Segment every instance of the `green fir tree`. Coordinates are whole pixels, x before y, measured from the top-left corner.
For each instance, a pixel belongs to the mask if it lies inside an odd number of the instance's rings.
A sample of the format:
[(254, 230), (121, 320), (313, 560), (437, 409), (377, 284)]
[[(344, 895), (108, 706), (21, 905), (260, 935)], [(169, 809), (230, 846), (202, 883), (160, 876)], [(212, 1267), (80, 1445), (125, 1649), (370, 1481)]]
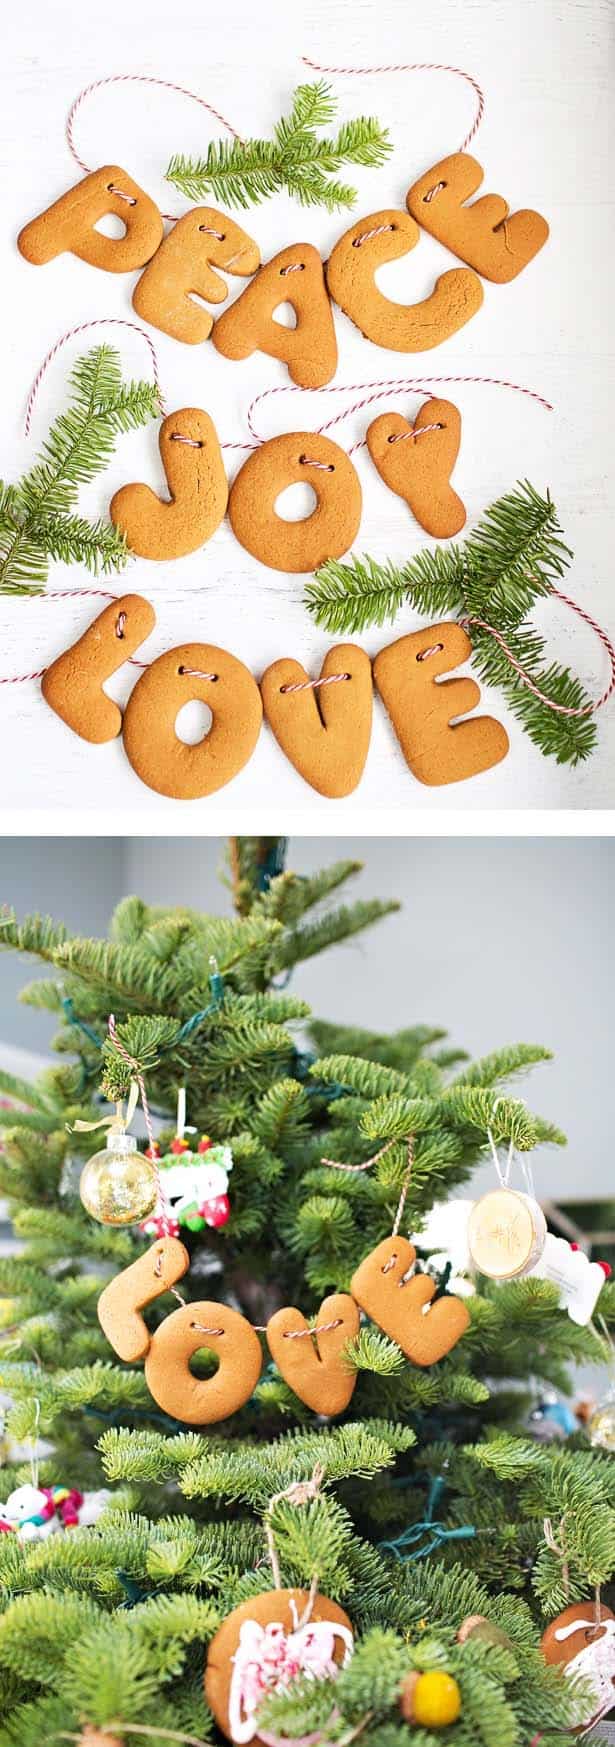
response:
[[(565, 1386), (569, 1362), (600, 1357), (600, 1337), (560, 1311), (554, 1286), (536, 1278), (498, 1286), (486, 1280), (467, 1301), (471, 1326), (449, 1355), (427, 1370), (415, 1366), (368, 1320), (346, 1355), (358, 1378), (348, 1411), (327, 1423), (298, 1400), (268, 1357), (252, 1398), (229, 1421), (195, 1430), (169, 1419), (150, 1397), (141, 1366), (121, 1364), (106, 1341), (95, 1312), (102, 1285), (141, 1253), (148, 1239), (88, 1219), (77, 1194), (79, 1165), (102, 1143), (76, 1127), (127, 1094), (131, 1070), (107, 1033), (111, 1011), (124, 1048), (143, 1074), (164, 1141), (172, 1136), (178, 1085), (189, 1087), (189, 1120), (233, 1149), (230, 1220), (218, 1230), (182, 1233), (192, 1255), (182, 1294), (230, 1303), (259, 1326), (282, 1304), (296, 1304), (314, 1323), (323, 1294), (348, 1285), (358, 1262), (392, 1230), (413, 1137), (414, 1157), (401, 1231), (416, 1231), (426, 1210), (465, 1183), (484, 1146), (486, 1129), (526, 1154), (539, 1143), (563, 1144), (562, 1134), (515, 1096), (514, 1077), (549, 1056), (540, 1046), (514, 1045), (473, 1063), (437, 1029), (413, 1023), (391, 1036), (314, 1019), (299, 992), (301, 962), (384, 918), (395, 905), (337, 900), (358, 864), (344, 861), (308, 878), (283, 870), (281, 840), (242, 838), (230, 841), (228, 876), (236, 912), (230, 918), (124, 900), (114, 914), (109, 941), (77, 939), (48, 918), (5, 915), (0, 942), (40, 961), (52, 972), (23, 990), (26, 1003), (58, 1014), (57, 1062), (32, 1085), (4, 1073), (0, 1191), (11, 1211), (20, 1251), (1, 1260), (0, 1386), (11, 1398), (0, 1496), (31, 1480), (29, 1462), (11, 1452), (11, 1441), (49, 1440), (39, 1483), (111, 1491), (97, 1524), (27, 1541), (0, 1533), (0, 1747), (35, 1747), (100, 1728), (120, 1743), (220, 1742), (201, 1685), (208, 1641), (238, 1603), (272, 1589), (271, 1546), (285, 1587), (317, 1587), (346, 1610), (356, 1631), (356, 1652), (337, 1680), (301, 1681), (268, 1700), (261, 1725), (289, 1739), (311, 1733), (334, 1747), (362, 1738), (367, 1747), (525, 1747), (539, 1736), (572, 1747), (581, 1702), (538, 1650), (542, 1630), (568, 1599), (608, 1598), (615, 1562), (615, 1470), (581, 1429), (564, 1443), (540, 1444), (527, 1435), (527, 1414), (538, 1383)], [(406, 1676), (426, 1670), (452, 1675), (462, 1696), (459, 1718), (443, 1731), (403, 1721), (397, 1700)], [(456, 1638), (462, 1619), (483, 1614), (506, 1635), (505, 1643)], [(358, 1163), (386, 1147), (371, 1172), (339, 1173), (322, 1158)], [(176, 1306), (168, 1294), (145, 1312), (152, 1331)], [(606, 1326), (615, 1324), (615, 1288), (606, 1284), (599, 1302)], [(551, 1519), (556, 1548), (545, 1538), (544, 1517)]]

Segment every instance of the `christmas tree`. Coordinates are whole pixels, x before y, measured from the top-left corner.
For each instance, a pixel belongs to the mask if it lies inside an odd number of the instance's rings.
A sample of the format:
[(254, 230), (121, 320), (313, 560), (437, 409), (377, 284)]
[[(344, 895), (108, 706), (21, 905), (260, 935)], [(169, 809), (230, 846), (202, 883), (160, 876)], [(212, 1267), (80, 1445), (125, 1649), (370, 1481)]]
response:
[[(395, 906), (373, 902), (340, 905), (334, 895), (358, 869), (347, 861), (308, 878), (283, 870), (282, 839), (231, 839), (229, 857), (233, 918), (122, 901), (107, 940), (76, 939), (51, 919), (3, 917), (0, 942), (54, 968), (23, 991), (25, 1002), (58, 1013), (57, 1062), (31, 1084), (4, 1073), (0, 1193), (8, 1202), (20, 1250), (1, 1260), (0, 1388), (9, 1398), (0, 1481), (0, 1747), (30, 1747), (67, 1738), (96, 1746), (237, 1740), (427, 1747), (516, 1747), (552, 1738), (565, 1745), (599, 1710), (589, 1677), (568, 1679), (571, 1650), (547, 1656), (542, 1638), (566, 1608), (591, 1627), (572, 1631), (572, 1648), (613, 1658), (608, 1586), (615, 1567), (615, 1473), (608, 1451), (579, 1429), (551, 1443), (533, 1436), (531, 1410), (544, 1388), (566, 1389), (568, 1363), (604, 1357), (615, 1312), (614, 1286), (600, 1292), (600, 1330), (570, 1320), (553, 1281), (531, 1276), (501, 1282), (479, 1275), (475, 1293), (442, 1262), (432, 1265), (419, 1236), (429, 1210), (465, 1184), (487, 1141), (526, 1160), (537, 1143), (561, 1144), (564, 1136), (514, 1095), (514, 1075), (547, 1058), (548, 1050), (521, 1043), (471, 1063), (440, 1031), (414, 1023), (391, 1037), (315, 1019), (300, 997), (300, 963), (376, 922)], [(89, 1215), (78, 1196), (81, 1167), (104, 1146), (104, 1118), (120, 1146), (133, 1084), (145, 1097), (159, 1143), (126, 1155), (123, 1185), (154, 1182), (153, 1229), (105, 1223)], [(411, 1232), (420, 1257), (398, 1301), (433, 1301), (414, 1321), (415, 1363), (390, 1315)], [(121, 1275), (146, 1254), (158, 1259), (143, 1323)], [(195, 1423), (194, 1404), (211, 1399), (212, 1384), (239, 1402), (227, 1416)], [(190, 1354), (169, 1365), (168, 1330), (194, 1328)], [(161, 1293), (173, 1244), (188, 1251), (189, 1266)], [(166, 1195), (165, 1178), (190, 1164), (189, 1195)], [(214, 1149), (230, 1147), (228, 1193), (221, 1194)], [(190, 1135), (176, 1111), (179, 1088), (185, 1087)], [(168, 1409), (185, 1389), (189, 1417)], [(367, 1290), (380, 1244), (386, 1261)], [(439, 1350), (431, 1363), (420, 1345), (432, 1338)], [(117, 1356), (129, 1330), (132, 1363)]]

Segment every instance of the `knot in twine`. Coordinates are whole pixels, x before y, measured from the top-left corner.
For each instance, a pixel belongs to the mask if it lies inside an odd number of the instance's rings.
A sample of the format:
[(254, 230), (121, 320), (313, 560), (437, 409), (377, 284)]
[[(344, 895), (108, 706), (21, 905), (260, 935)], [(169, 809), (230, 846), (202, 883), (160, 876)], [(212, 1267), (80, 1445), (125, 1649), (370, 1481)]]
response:
[[(318, 1495), (325, 1473), (323, 1465), (317, 1462), (310, 1478), (292, 1483), (289, 1487), (273, 1495), (269, 1500), (266, 1508), (264, 1527), (267, 1547), (275, 1588), (282, 1588), (281, 1572), (272, 1527), (267, 1518), (277, 1503), (285, 1499), (292, 1504), (300, 1506), (309, 1502)], [(318, 1590), (318, 1574), (314, 1574), (311, 1581), (307, 1604), (297, 1624), (298, 1631), (309, 1622), (312, 1613)]]

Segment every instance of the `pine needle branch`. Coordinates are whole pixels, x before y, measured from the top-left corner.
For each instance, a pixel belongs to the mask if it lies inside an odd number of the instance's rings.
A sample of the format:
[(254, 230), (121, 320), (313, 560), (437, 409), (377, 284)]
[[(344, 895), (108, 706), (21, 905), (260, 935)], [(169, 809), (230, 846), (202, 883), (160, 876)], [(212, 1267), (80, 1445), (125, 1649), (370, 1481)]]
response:
[[(512, 653), (534, 685), (556, 704), (581, 711), (592, 703), (580, 680), (566, 667), (547, 661), (544, 638), (526, 622), (536, 600), (548, 596), (574, 556), (563, 540), (556, 509), (548, 492), (544, 498), (526, 481), (492, 504), (465, 543), (419, 551), (401, 566), (364, 556), (345, 562), (329, 560), (306, 586), (306, 604), (318, 624), (332, 633), (345, 635), (392, 621), (403, 606), (410, 605), (427, 618), (438, 619), (446, 615), (480, 617), (502, 633)], [(568, 717), (551, 709), (526, 687), (495, 638), (489, 632), (470, 626), (475, 662), (481, 679), (501, 690), (507, 703), (533, 742), (559, 763), (578, 764), (590, 755), (596, 743), (596, 724), (593, 715)]]
[(161, 411), (157, 387), (145, 381), (123, 382), (118, 353), (107, 345), (100, 345), (78, 359), (70, 376), (71, 399), (67, 408), (54, 421), (34, 465), (16, 485), (0, 485), (0, 592), (17, 595), (43, 593), (48, 577), (49, 560), (83, 564), (93, 575), (121, 571), (129, 555), (125, 540), (109, 523), (91, 522), (73, 513), (80, 485), (88, 483), (109, 464), (119, 434), (142, 426)]
[(297, 87), (289, 114), (276, 124), (272, 140), (256, 139), (210, 142), (205, 155), (196, 159), (177, 154), (170, 159), (165, 178), (192, 200), (214, 197), (227, 204), (245, 208), (260, 203), (283, 188), (303, 205), (322, 205), (330, 212), (353, 206), (357, 191), (334, 178), (345, 163), (371, 167), (383, 164), (391, 149), (387, 133), (375, 118), (362, 116), (342, 124), (335, 138), (319, 137), (316, 130), (329, 124), (335, 115), (335, 102), (330, 87), (323, 81)]

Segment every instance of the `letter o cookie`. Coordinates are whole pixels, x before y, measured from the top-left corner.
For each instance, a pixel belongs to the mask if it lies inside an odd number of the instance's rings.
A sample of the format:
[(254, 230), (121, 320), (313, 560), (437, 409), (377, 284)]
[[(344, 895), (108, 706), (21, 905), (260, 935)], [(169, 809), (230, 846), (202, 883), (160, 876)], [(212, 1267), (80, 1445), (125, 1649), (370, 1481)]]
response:
[[(319, 794), (332, 798), (344, 797), (356, 788), (362, 776), (370, 744), (373, 691), (371, 662), (364, 650), (354, 644), (340, 644), (328, 651), (321, 668), (321, 679), (344, 674), (344, 678), (333, 678), (329, 684), (310, 686), (307, 673), (299, 662), (291, 658), (283, 658), (271, 664), (262, 677), (261, 688), (265, 717), (283, 751), (298, 772)], [(296, 684), (310, 689), (292, 690)]]
[[(112, 272), (127, 272), (143, 266), (155, 253), (163, 237), (163, 221), (157, 206), (119, 165), (106, 165), (88, 175), (22, 229), (16, 242), (23, 258), (36, 265), (45, 264), (64, 252), (69, 252), (98, 268)], [(119, 217), (127, 229), (122, 237), (109, 237), (95, 228), (99, 220), (110, 213)]]
[(326, 269), (328, 289), (333, 299), (366, 338), (383, 348), (409, 353), (431, 349), (444, 341), (466, 324), (481, 306), (484, 292), (477, 275), (465, 269), (452, 269), (439, 276), (431, 296), (413, 305), (402, 305), (387, 298), (375, 284), (375, 274), (378, 268), (405, 255), (416, 246), (420, 233), (416, 222), (404, 212), (386, 209), (359, 220), (346, 231), (332, 250)]
[[(204, 1301), (186, 1304), (166, 1318), (155, 1331), (145, 1362), (145, 1378), (154, 1400), (170, 1416), (190, 1425), (213, 1424), (225, 1419), (240, 1409), (251, 1396), (262, 1370), (262, 1353), (257, 1335), (242, 1315), (224, 1304)], [(206, 1379), (194, 1377), (189, 1367), (190, 1356), (205, 1347), (215, 1353), (220, 1361), (216, 1374)]]
[(131, 551), (139, 556), (159, 561), (177, 558), (195, 551), (209, 540), (223, 519), (228, 499), (228, 486), (216, 429), (208, 414), (199, 408), (183, 408), (164, 419), (159, 434), (160, 453), (170, 493), (170, 501), (161, 500), (149, 486), (141, 483), (128, 484), (115, 493), (110, 505), (111, 520), (124, 535)]
[[(138, 777), (156, 792), (177, 799), (197, 799), (212, 793), (229, 782), (247, 764), (256, 744), (262, 720), (262, 704), (259, 690), (251, 673), (238, 658), (215, 646), (193, 643), (169, 650), (155, 660), (136, 683), (124, 712), (123, 733), (125, 752)], [(184, 744), (175, 734), (175, 720), (183, 705), (196, 699), (209, 706), (214, 720), (205, 738), (195, 745)]]
[[(327, 437), (317, 433), (297, 432), (284, 434), (261, 445), (241, 467), (231, 487), (228, 511), (233, 532), (242, 546), (268, 567), (291, 573), (302, 573), (315, 570), (327, 559), (341, 557), (354, 541), (360, 525), (362, 497), (358, 475), (347, 453)], [(297, 482), (312, 485), (318, 501), (312, 513), (299, 522), (287, 522), (275, 513), (275, 501), (285, 488)]]

